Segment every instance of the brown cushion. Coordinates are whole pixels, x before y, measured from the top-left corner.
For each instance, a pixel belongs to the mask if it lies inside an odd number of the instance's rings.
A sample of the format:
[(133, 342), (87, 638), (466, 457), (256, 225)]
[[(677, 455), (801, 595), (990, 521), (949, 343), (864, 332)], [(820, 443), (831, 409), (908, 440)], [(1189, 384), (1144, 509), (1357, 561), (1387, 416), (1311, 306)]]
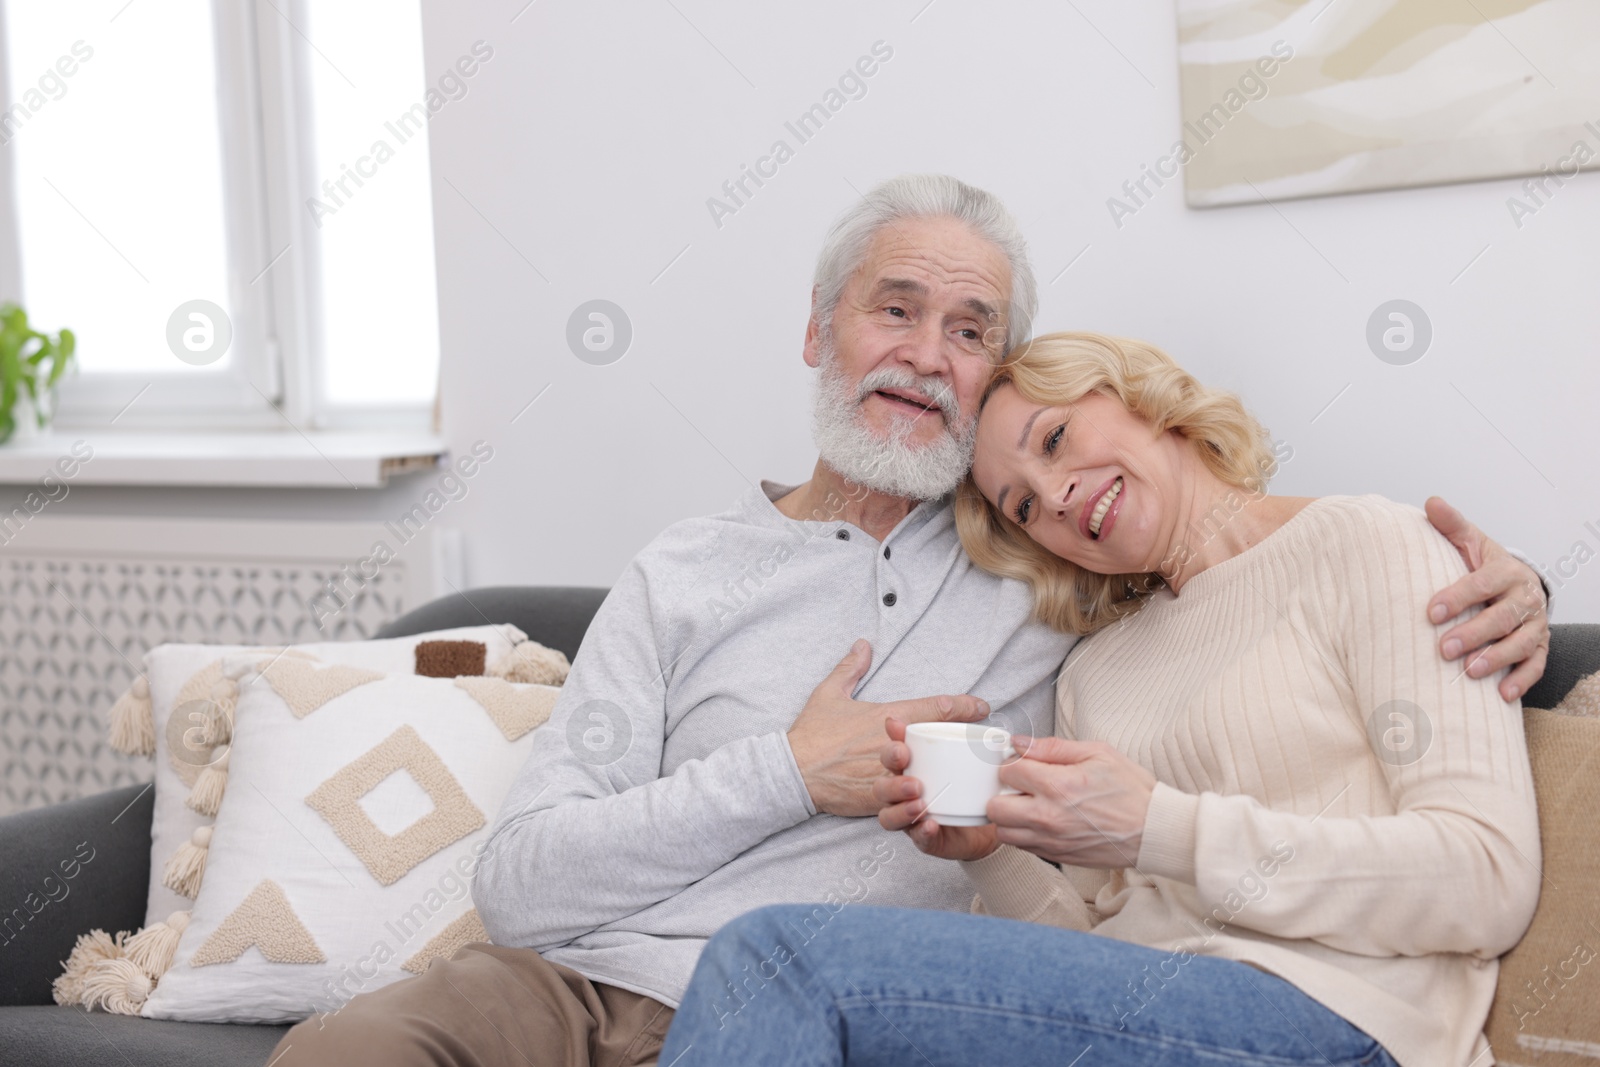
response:
[(421, 642), (415, 647), (415, 674), (422, 676), (451, 678), (465, 675), (477, 676), (484, 674), (486, 663), (486, 647), (483, 642), (471, 641), (434, 640)]
[(1581, 680), (1556, 711), (1524, 709), (1524, 719), (1539, 811), (1544, 874), (1540, 900), (1530, 928), (1518, 946), (1502, 958), (1499, 982), (1486, 1031), (1499, 1064), (1545, 1067), (1594, 1067), (1600, 1054), (1600, 814), (1600, 678), (1599, 674)]

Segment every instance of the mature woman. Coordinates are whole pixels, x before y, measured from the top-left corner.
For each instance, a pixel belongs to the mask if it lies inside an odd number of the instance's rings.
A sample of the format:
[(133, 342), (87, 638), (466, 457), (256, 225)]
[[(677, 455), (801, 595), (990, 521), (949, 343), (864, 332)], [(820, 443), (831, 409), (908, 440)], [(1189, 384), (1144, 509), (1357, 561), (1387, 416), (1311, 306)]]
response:
[(974, 467), (956, 502), (963, 543), (980, 567), (1030, 583), (1040, 617), (1063, 630), (1096, 634), (1070, 656), (1058, 684), (1057, 738), (1016, 740), (1023, 757), (1001, 770), (1001, 782), (1022, 791), (990, 801), (987, 827), (943, 827), (928, 816), (898, 723), (891, 721), (880, 821), (931, 854), (961, 862), (979, 893), (972, 916), (873, 908), (768, 907), (735, 921), (708, 945), (659, 1062), (681, 1067), (697, 1064), (1354, 1064), (1477, 1067), (1489, 1061), (1483, 1034), (1501, 955), (1522, 936), (1539, 895), (1539, 838), (1519, 705), (1500, 700), (1496, 676), (1470, 679), (1435, 655), (1439, 629), (1424, 621), (1429, 593), (1466, 573), (1458, 554), (1416, 509), (1375, 497), (1282, 498), (1262, 491), (1275, 463), (1263, 430), (1232, 396), (1205, 388), (1154, 347), (1087, 334), (1040, 337), (997, 374), (984, 397)]

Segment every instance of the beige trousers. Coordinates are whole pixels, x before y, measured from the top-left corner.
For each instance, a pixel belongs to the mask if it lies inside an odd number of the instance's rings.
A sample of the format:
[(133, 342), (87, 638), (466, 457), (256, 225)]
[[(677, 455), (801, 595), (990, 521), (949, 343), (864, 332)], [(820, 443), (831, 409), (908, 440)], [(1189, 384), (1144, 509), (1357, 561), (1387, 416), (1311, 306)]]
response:
[(414, 1067), (653, 1067), (674, 1012), (653, 998), (592, 981), (567, 967), (545, 961), (536, 951), (471, 943), (447, 960), (437, 960), (423, 974), (353, 998), (338, 1012), (311, 1017), (288, 1032), (273, 1051), (270, 1067), (309, 1067), (313, 1065)]

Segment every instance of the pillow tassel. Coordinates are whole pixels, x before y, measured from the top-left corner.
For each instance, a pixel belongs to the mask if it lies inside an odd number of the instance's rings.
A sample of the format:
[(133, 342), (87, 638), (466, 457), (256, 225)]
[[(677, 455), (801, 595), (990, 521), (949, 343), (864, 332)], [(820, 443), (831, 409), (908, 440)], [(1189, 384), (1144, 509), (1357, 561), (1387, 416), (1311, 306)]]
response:
[(201, 739), (204, 744), (211, 745), (231, 743), (231, 734), (238, 695), (238, 683), (235, 679), (224, 677), (215, 683), (210, 692), (210, 703), (205, 722), (201, 728)]
[(109, 744), (117, 750), (127, 755), (152, 755), (155, 750), (155, 732), (148, 679), (142, 675), (135, 678), (129, 690), (116, 701), (111, 710)]
[(218, 811), (228, 778), (228, 769), (231, 747), (223, 745), (215, 759), (201, 770), (185, 803), (191, 809), (201, 814), (214, 817)]
[(207, 825), (197, 828), (193, 833), (190, 841), (181, 845), (168, 862), (164, 870), (163, 884), (178, 894), (192, 899), (197, 896), (205, 870), (212, 833), (212, 827)]
[(91, 1009), (98, 1007), (113, 1014), (138, 1015), (155, 984), (140, 966), (125, 957), (97, 961), (91, 967), (82, 984), (84, 1006)]
[(166, 921), (151, 924), (129, 938), (126, 944), (126, 958), (138, 965), (153, 982), (158, 981), (170, 967), (181, 937), (189, 924), (190, 912), (179, 911), (171, 914)]
[(93, 965), (102, 960), (120, 958), (124, 953), (124, 940), (128, 935), (122, 931), (114, 938), (100, 928), (79, 936), (67, 960), (62, 963), (63, 973), (55, 979), (52, 985), (53, 998), (58, 1005), (77, 1005), (83, 1003), (83, 984)]

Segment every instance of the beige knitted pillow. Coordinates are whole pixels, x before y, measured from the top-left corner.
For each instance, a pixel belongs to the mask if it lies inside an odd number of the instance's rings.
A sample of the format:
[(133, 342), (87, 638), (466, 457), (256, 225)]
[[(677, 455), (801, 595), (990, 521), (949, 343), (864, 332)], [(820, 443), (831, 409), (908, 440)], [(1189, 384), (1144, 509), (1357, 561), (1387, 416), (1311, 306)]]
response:
[(1539, 810), (1544, 874), (1541, 896), (1533, 922), (1519, 945), (1504, 956), (1487, 1032), (1497, 1063), (1510, 1067), (1594, 1067), (1600, 1056), (1600, 875), (1600, 680), (1597, 674), (1583, 678), (1555, 710), (1524, 709), (1524, 720)]
[[(210, 825), (221, 801), (231, 749), (226, 723), (238, 694), (235, 680), (224, 677), (223, 658), (251, 651), (248, 646), (174, 644), (162, 644), (145, 655), (144, 672), (111, 711), (111, 745), (127, 754), (155, 755), (150, 884), (147, 895), (146, 927), (157, 924), (188, 908), (202, 878)], [(333, 670), (347, 685), (366, 677), (411, 672), (417, 645), (441, 639), (482, 642), (494, 673), (521, 674), (529, 656), (560, 655), (538, 646), (526, 652), (515, 652), (520, 645), (533, 645), (517, 627), (484, 625), (391, 639), (303, 644), (286, 653), (262, 648), (261, 654), (275, 660), (274, 673), (286, 687), (300, 681), (296, 666)], [(334, 692), (324, 684), (306, 698), (313, 702)], [(213, 733), (206, 732), (203, 720), (213, 720)]]
[(204, 881), (169, 961), (140, 1005), (137, 989), (128, 989), (126, 1006), (148, 1017), (200, 1022), (288, 1022), (339, 1009), (351, 996), (423, 972), (430, 961), (488, 936), (469, 899), (471, 878), (488, 848), (489, 825), (529, 755), (536, 728), (546, 720), (561, 690), (486, 677), (445, 679), (396, 673), (347, 689), (302, 716), (290, 697), (241, 674), (229, 787), (217, 814)]
[[(528, 681), (560, 686), (569, 668), (565, 655), (531, 641), (513, 625), (485, 625), (392, 639), (300, 645), (287, 650), (241, 646), (167, 644), (145, 656), (145, 669), (111, 711), (110, 744), (127, 755), (155, 756), (155, 808), (152, 820), (151, 876), (145, 927), (136, 933), (92, 931), (80, 937), (53, 989), (58, 1003), (101, 1007), (118, 1012), (136, 1012), (169, 965), (190, 920), (189, 900), (198, 893), (209, 858), (213, 819), (219, 811), (234, 758), (232, 722), (238, 695), (237, 679), (224, 668), (231, 656), (249, 665), (269, 664), (262, 682), (277, 691), (296, 718), (303, 718), (334, 697), (389, 674), (428, 674), (448, 677), (459, 672), (494, 675), (461, 680), (480, 683), (471, 694), (507, 738), (531, 728), (529, 709), (495, 686)], [(455, 648), (457, 655), (448, 665), (417, 650), (427, 646)], [(468, 644), (477, 654), (466, 661), (458, 655)]]

